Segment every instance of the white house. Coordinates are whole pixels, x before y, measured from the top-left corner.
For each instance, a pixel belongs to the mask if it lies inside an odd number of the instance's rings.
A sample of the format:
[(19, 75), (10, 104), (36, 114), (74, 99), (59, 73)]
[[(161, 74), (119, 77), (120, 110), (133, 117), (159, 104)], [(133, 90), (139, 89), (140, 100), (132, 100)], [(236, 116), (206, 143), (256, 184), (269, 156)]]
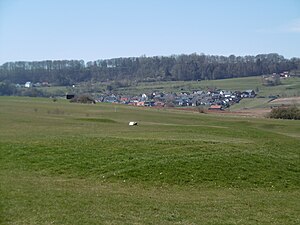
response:
[(28, 82), (30, 81), (26, 82), (24, 86), (27, 88), (33, 87), (32, 86), (32, 82)]

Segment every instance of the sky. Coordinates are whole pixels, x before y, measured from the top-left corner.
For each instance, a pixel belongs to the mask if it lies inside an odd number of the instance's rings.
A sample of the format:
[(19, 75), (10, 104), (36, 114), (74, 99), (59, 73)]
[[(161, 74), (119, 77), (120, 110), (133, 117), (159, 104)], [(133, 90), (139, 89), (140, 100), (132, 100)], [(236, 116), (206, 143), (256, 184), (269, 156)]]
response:
[(167, 56), (179, 54), (203, 53), (209, 55), (223, 55), (228, 56), (232, 54), (241, 56), (271, 53), (277, 53), (287, 58), (300, 57), (300, 0), (0, 0), (0, 65), (9, 61), (32, 61), (74, 59), (88, 61), (103, 59), (123, 57), (156, 56)]

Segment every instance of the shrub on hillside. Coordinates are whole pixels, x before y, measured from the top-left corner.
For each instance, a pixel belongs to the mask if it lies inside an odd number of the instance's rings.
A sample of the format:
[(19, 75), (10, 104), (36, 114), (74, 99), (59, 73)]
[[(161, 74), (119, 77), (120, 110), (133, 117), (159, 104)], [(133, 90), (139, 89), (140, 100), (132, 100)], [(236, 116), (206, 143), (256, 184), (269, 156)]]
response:
[(199, 113), (206, 113), (206, 109), (202, 106), (198, 106), (197, 108)]
[(87, 95), (79, 95), (81, 96), (76, 96), (70, 100), (70, 102), (75, 103), (87, 103), (94, 104), (96, 103), (94, 99), (91, 97)]
[(299, 109), (295, 106), (291, 106), (289, 107), (285, 107), (273, 108), (270, 113), (269, 116), (269, 118), (282, 119), (289, 119), (300, 120), (300, 109)]

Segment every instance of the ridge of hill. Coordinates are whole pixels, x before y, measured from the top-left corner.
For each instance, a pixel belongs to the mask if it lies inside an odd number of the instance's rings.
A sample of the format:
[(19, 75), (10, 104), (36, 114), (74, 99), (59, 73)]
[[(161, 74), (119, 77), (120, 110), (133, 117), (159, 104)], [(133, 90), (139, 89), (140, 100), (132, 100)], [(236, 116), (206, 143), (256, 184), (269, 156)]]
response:
[(12, 62), (7, 62), (0, 66), (0, 82), (23, 83), (30, 81), (34, 83), (41, 82), (47, 82), (56, 85), (71, 85), (79, 82), (94, 81), (117, 81), (124, 85), (130, 85), (136, 82), (144, 81), (148, 82), (155, 81), (183, 81), (210, 80), (241, 77), (252, 76), (257, 76), (265, 74), (280, 73), (286, 71), (299, 70), (300, 66), (300, 58), (287, 59), (282, 56), (275, 53), (270, 54), (261, 54), (254, 56), (239, 56), (231, 55), (227, 57), (221, 56), (199, 54), (165, 56), (117, 58), (92, 61), (86, 63), (82, 60), (51, 60), (27, 62), (26, 61)]

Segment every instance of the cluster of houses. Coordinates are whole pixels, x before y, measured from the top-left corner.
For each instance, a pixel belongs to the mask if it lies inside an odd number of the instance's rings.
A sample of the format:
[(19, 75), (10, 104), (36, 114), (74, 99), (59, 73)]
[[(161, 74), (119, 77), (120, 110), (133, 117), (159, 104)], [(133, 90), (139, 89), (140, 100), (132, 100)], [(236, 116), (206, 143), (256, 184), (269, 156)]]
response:
[(50, 87), (51, 85), (47, 82), (41, 82), (33, 83), (29, 81), (27, 81), (24, 85), (16, 84), (16, 87), (23, 87), (27, 88), (36, 87)]
[(262, 78), (262, 84), (266, 86), (275, 86), (281, 84), (281, 79), (285, 79), (291, 77), (290, 73), (288, 71), (284, 71), (284, 72), (277, 74), (278, 73), (274, 73), (270, 75), (263, 75)]
[(253, 98), (257, 95), (254, 90), (238, 91), (216, 90), (210, 90), (206, 91), (195, 91), (191, 93), (187, 92), (182, 92), (178, 94), (174, 93), (158, 93), (154, 92), (148, 95), (143, 93), (141, 96), (122, 96), (111, 94), (106, 96), (102, 96), (96, 99), (96, 102), (100, 102), (115, 103), (131, 105), (135, 106), (148, 107), (181, 106), (203, 106), (208, 108), (212, 110), (221, 110), (229, 107), (234, 104), (239, 103), (240, 100), (244, 98)]
[[(100, 96), (95, 99), (95, 102), (101, 102), (112, 103), (125, 104), (134, 106), (149, 107), (165, 107), (163, 106), (171, 107), (180, 106), (184, 107), (191, 106), (203, 106), (206, 108), (213, 110), (221, 110), (229, 107), (234, 104), (239, 103), (241, 99), (246, 98), (253, 98), (257, 95), (254, 90), (237, 91), (219, 90), (197, 90), (192, 92), (171, 93), (153, 92), (150, 94), (143, 94), (139, 96), (125, 96), (113, 94), (108, 94)], [(26, 82), (24, 87), (28, 88), (33, 87), (41, 87), (49, 86), (51, 85), (47, 82), (33, 84), (32, 82)], [(72, 94), (67, 94), (66, 99), (72, 99), (76, 96)]]
[[(290, 75), (288, 71), (285, 71), (279, 74), (280, 78), (286, 78), (290, 77)], [(274, 76), (274, 73), (273, 74)]]

